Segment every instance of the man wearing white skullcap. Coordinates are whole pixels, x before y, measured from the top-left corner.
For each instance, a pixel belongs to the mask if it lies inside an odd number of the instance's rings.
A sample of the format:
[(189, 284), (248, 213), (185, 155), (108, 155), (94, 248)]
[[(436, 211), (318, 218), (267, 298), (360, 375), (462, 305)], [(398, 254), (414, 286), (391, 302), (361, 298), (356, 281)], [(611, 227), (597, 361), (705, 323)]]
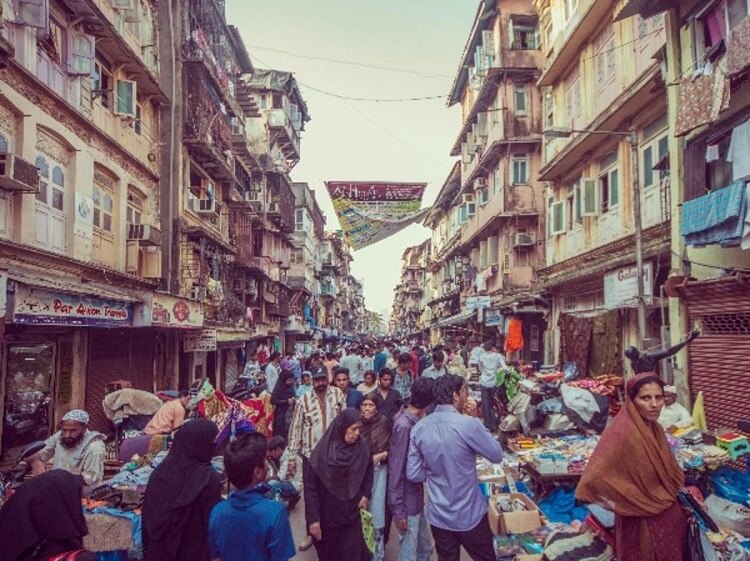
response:
[(88, 429), (89, 417), (88, 412), (78, 409), (70, 411), (63, 416), (59, 431), (46, 440), (44, 448), (28, 460), (34, 475), (45, 472), (48, 460), (53, 459), (52, 469), (62, 469), (74, 474), (81, 475), (87, 485), (94, 485), (103, 481), (105, 452), (104, 435)]
[(664, 386), (664, 396), (665, 404), (660, 414), (658, 421), (667, 431), (674, 432), (676, 429), (689, 427), (694, 424), (692, 417), (685, 407), (676, 402), (677, 394), (675, 386)]

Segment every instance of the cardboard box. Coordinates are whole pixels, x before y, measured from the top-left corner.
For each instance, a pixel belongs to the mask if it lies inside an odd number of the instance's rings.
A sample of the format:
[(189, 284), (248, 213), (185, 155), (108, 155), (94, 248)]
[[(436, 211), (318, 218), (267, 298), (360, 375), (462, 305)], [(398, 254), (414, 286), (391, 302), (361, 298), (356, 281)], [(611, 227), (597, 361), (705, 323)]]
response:
[(517, 470), (507, 467), (503, 467), (502, 470), (497, 469), (500, 466), (488, 468), (488, 467), (476, 470), (480, 483), (492, 483), (500, 485), (504, 485), (508, 483), (508, 475), (512, 478), (514, 482), (518, 482), (520, 479), (520, 475)]
[[(494, 534), (521, 534), (534, 531), (542, 525), (541, 514), (534, 502), (525, 495), (518, 493), (512, 493), (505, 495), (494, 495), (490, 498), (488, 512), (489, 523)], [(528, 510), (520, 512), (499, 512), (496, 507), (496, 501), (498, 497), (508, 497), (511, 501), (517, 499), (524, 503)]]

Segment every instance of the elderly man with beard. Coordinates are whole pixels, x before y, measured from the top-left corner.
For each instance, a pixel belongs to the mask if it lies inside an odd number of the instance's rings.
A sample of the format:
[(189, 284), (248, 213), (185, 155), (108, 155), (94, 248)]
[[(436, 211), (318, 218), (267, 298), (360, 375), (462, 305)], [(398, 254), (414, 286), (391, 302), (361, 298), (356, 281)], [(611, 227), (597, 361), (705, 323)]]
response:
[(82, 476), (86, 485), (95, 485), (103, 481), (105, 450), (104, 435), (88, 429), (89, 414), (82, 410), (70, 410), (62, 419), (59, 431), (46, 440), (44, 448), (29, 459), (29, 464), (35, 476), (46, 471), (46, 463), (53, 458), (52, 469), (62, 469), (71, 473)]

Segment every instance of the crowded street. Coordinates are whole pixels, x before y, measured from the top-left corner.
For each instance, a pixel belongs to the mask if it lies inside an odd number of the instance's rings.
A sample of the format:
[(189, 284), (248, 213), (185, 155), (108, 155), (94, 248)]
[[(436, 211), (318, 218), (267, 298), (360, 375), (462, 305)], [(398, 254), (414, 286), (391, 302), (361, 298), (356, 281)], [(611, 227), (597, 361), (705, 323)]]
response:
[(750, 310), (750, 0), (348, 0), (0, 0), (0, 561), (750, 561)]

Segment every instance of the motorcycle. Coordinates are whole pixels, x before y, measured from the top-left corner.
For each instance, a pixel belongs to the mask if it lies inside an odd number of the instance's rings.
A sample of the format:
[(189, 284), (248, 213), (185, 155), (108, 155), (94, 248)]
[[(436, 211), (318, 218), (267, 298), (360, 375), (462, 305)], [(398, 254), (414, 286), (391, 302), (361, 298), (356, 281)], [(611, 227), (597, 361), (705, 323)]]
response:
[(256, 376), (250, 377), (242, 377), (238, 379), (230, 391), (227, 395), (229, 397), (241, 401), (253, 398), (257, 398), (261, 393), (267, 389), (267, 384), (262, 374), (258, 373)]
[(45, 447), (45, 441), (36, 441), (27, 446), (20, 454), (11, 468), (0, 473), (0, 510), (16, 489), (22, 485), (29, 471), (27, 460)]

